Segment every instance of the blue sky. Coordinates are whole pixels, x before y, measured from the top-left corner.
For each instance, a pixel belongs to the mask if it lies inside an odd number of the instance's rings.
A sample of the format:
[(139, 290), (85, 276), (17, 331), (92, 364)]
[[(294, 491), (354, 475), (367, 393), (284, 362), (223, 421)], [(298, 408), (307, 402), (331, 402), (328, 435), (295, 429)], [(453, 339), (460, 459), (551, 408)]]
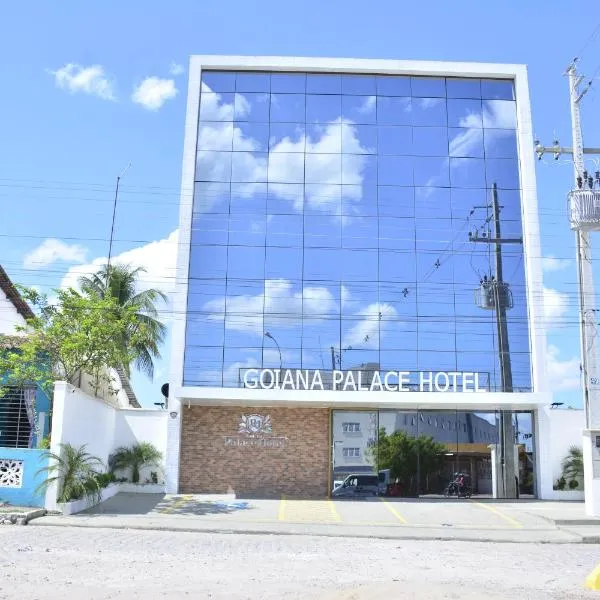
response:
[[(548, 144), (556, 134), (564, 145), (571, 145), (567, 87), (562, 72), (594, 27), (596, 5), (591, 2), (507, 2), (491, 6), (478, 2), (431, 2), (411, 5), (382, 1), (374, 6), (356, 2), (315, 3), (310, 0), (297, 5), (278, 2), (241, 3), (147, 2), (143, 5), (106, 2), (92, 6), (79, 2), (63, 2), (58, 9), (42, 2), (14, 3), (4, 7), (0, 30), (0, 52), (4, 82), (0, 110), (0, 260), (15, 282), (47, 289), (60, 285), (69, 268), (107, 255), (115, 177), (130, 161), (133, 165), (124, 178), (116, 222), (114, 254), (147, 261), (151, 283), (168, 289), (174, 252), (185, 106), (187, 61), (190, 54), (287, 55), (512, 62), (528, 64), (535, 134)], [(555, 324), (549, 331), (550, 363), (557, 387), (564, 386), (559, 399), (579, 407), (578, 374), (578, 339), (573, 235), (567, 226), (565, 195), (571, 185), (572, 169), (566, 160), (556, 163), (548, 158), (537, 166), (543, 256), (557, 258), (546, 262), (545, 284), (548, 288), (548, 319)], [(588, 145), (600, 146), (590, 135), (600, 127), (598, 92), (593, 85), (582, 106)], [(147, 406), (160, 399), (159, 386), (167, 377), (161, 364), (154, 385), (136, 376), (133, 383)], [(600, 62), (600, 40), (595, 38), (582, 55), (581, 71), (590, 75)], [(73, 79), (79, 71), (67, 65), (100, 66), (89, 80)], [(575, 35), (564, 27), (576, 17), (582, 33)], [(173, 75), (172, 62), (184, 66), (185, 72)], [(134, 88), (140, 86), (134, 103)]]

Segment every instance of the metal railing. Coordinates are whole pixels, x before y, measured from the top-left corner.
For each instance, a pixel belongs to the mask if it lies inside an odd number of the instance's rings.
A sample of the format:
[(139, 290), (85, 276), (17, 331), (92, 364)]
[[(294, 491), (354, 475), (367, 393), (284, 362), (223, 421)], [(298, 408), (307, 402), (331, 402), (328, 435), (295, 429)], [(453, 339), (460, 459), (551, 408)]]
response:
[(32, 448), (35, 430), (35, 418), (34, 403), (36, 390), (35, 386), (20, 387), (14, 386), (0, 386), (0, 447), (19, 448)]

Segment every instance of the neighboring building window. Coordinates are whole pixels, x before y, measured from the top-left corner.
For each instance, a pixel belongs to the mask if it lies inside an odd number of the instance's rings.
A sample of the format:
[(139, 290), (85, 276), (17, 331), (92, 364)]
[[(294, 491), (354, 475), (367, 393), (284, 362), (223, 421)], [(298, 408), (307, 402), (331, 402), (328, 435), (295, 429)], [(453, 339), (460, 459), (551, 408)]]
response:
[(345, 433), (356, 433), (360, 432), (360, 423), (356, 422), (346, 422), (342, 424), (344, 434)]
[(343, 457), (346, 458), (356, 458), (360, 457), (360, 448), (343, 448)]

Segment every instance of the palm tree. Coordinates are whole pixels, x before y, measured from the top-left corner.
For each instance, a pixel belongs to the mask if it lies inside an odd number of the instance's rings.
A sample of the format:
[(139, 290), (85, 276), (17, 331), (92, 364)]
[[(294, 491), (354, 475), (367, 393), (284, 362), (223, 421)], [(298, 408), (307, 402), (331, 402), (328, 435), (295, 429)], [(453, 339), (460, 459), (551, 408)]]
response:
[(579, 481), (583, 478), (584, 470), (582, 448), (575, 446), (571, 446), (567, 454), (562, 462), (563, 474), (566, 479)]
[(36, 475), (43, 473), (48, 477), (36, 488), (36, 495), (44, 492), (50, 484), (57, 483), (58, 487), (57, 502), (64, 503), (77, 499), (84, 498), (90, 503), (100, 502), (101, 490), (97, 477), (104, 468), (100, 459), (86, 452), (86, 445), (76, 448), (69, 444), (60, 444), (60, 450), (58, 454), (48, 451), (44, 454), (50, 459), (51, 464), (39, 470)]
[[(157, 289), (149, 289), (138, 292), (137, 288), (138, 276), (147, 270), (142, 267), (133, 268), (129, 265), (117, 264), (115, 265), (105, 265), (96, 273), (88, 277), (84, 276), (79, 278), (79, 284), (83, 292), (88, 295), (96, 295), (103, 298), (111, 296), (117, 300), (119, 306), (123, 308), (132, 308), (136, 311), (137, 324), (145, 329), (144, 341), (131, 342), (132, 335), (122, 340), (125, 349), (132, 351), (135, 357), (134, 362), (135, 367), (152, 378), (154, 371), (154, 358), (160, 358), (159, 346), (163, 342), (166, 331), (166, 327), (158, 319), (158, 314), (155, 304), (159, 299), (166, 301), (167, 297), (163, 292)], [(128, 379), (130, 375), (130, 365), (121, 365)]]
[(140, 468), (146, 465), (154, 465), (158, 464), (162, 457), (161, 452), (148, 442), (141, 442), (129, 447), (118, 447), (109, 460), (109, 465), (112, 472), (119, 469), (126, 469), (131, 468), (132, 475), (131, 479), (133, 483), (138, 483), (140, 475)]

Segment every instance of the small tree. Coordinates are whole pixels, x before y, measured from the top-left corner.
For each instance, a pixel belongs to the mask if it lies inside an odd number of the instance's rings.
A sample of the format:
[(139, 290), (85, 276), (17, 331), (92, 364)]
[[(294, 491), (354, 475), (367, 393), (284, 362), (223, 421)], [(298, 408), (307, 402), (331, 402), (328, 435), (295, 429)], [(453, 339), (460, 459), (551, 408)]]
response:
[(112, 472), (119, 469), (131, 469), (131, 481), (138, 484), (140, 476), (140, 470), (143, 466), (150, 465), (156, 465), (161, 460), (162, 456), (161, 452), (148, 442), (141, 442), (130, 447), (121, 447), (116, 450), (109, 460), (109, 465)]
[(571, 446), (562, 462), (563, 477), (571, 482), (574, 481), (578, 482), (583, 480), (584, 472), (583, 456), (582, 449), (576, 446)]
[(74, 383), (79, 373), (87, 373), (98, 379), (105, 368), (114, 368), (132, 361), (134, 354), (119, 342), (126, 334), (136, 342), (142, 343), (149, 333), (137, 320), (135, 308), (118, 307), (117, 300), (111, 297), (104, 298), (94, 295), (82, 296), (72, 289), (56, 290), (56, 301), (50, 304), (46, 297), (29, 290), (23, 290), (22, 295), (37, 308), (36, 317), (29, 320), (27, 326), (18, 328), (25, 335), (18, 348), (0, 354), (0, 378), (10, 385), (26, 385), (36, 382), (48, 391), (54, 381), (62, 379)]
[(420, 485), (416, 474), (420, 474), (421, 481), (426, 480), (429, 475), (435, 473), (441, 469), (447, 449), (445, 445), (436, 441), (430, 436), (423, 435), (415, 437), (402, 430), (396, 431), (388, 435), (382, 427), (379, 432), (378, 440), (371, 449), (371, 453), (379, 469), (390, 469), (391, 478), (399, 480), (403, 488), (413, 493), (418, 493)]

